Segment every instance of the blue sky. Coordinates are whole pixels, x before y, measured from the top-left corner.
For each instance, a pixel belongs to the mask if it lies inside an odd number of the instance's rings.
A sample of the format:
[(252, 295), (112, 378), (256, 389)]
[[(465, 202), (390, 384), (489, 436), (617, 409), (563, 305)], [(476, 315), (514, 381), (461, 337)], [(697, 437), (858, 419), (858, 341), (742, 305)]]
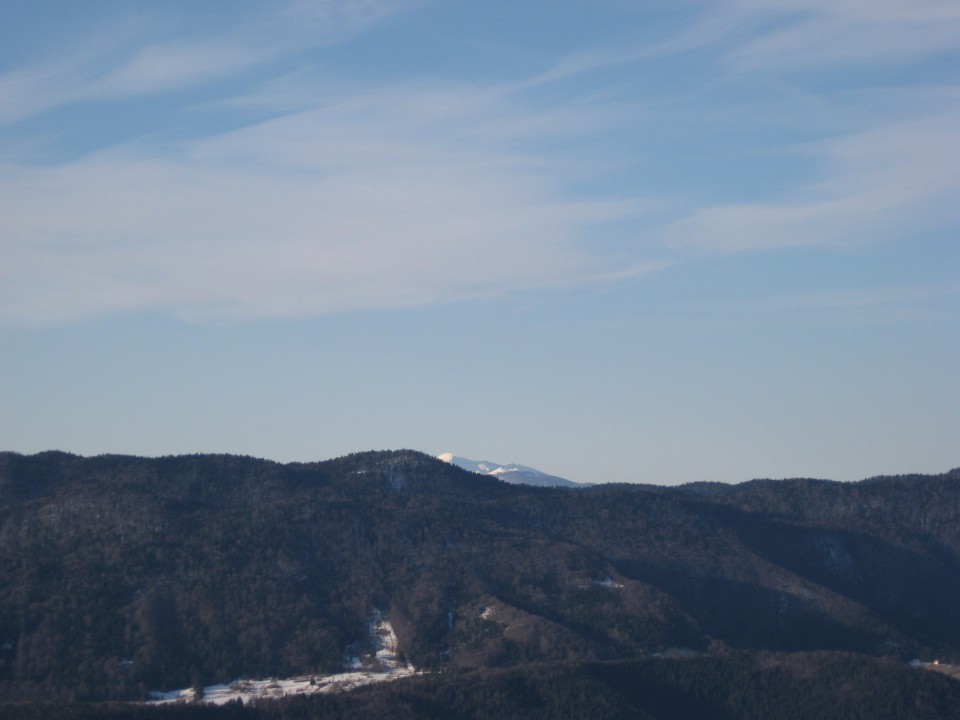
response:
[(405, 447), (532, 466), (579, 481), (679, 482), (803, 476), (852, 480), (881, 473), (940, 472), (960, 464), (960, 6), (951, 0), (719, 0), (708, 2), (434, 2), (426, 1), (130, 2), (40, 0), (6, 6), (0, 32), (0, 447), (25, 453), (56, 448), (84, 454), (234, 452), (286, 461), (322, 459), (360, 450)]

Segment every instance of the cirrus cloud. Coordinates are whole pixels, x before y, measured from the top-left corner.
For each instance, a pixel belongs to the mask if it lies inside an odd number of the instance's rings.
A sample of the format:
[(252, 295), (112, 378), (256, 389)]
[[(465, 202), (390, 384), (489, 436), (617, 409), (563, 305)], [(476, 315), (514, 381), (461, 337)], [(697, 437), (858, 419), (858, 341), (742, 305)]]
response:
[(135, 144), (98, 153), (54, 167), (5, 167), (0, 178), (0, 211), (4, 219), (6, 272), (0, 296), (0, 313), (9, 321), (50, 322), (126, 310), (158, 310), (186, 317), (284, 317), (452, 301), (517, 289), (583, 282), (600, 276), (642, 273), (655, 265), (638, 259), (629, 270), (592, 253), (580, 241), (588, 228), (638, 212), (635, 202), (566, 199), (540, 162), (502, 146), (502, 131), (482, 139), (484, 121), (538, 126), (532, 114), (510, 119), (497, 109), (438, 112), (449, 92), (421, 89), (401, 103), (394, 89), (259, 123), (241, 130), (187, 142), (158, 156)]

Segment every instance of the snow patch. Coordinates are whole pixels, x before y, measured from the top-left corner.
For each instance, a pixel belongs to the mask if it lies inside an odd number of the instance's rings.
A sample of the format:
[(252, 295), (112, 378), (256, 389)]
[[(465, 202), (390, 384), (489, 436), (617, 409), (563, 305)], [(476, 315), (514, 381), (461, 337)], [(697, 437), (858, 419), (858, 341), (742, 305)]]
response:
[(588, 589), (592, 585), (610, 589), (624, 588), (624, 585), (615, 581), (608, 575), (604, 578), (599, 580), (594, 580), (590, 582), (581, 582), (577, 587), (582, 590)]
[(581, 487), (584, 485), (556, 476), (550, 475), (534, 468), (514, 463), (504, 464), (487, 461), (477, 461), (457, 456), (449, 452), (438, 455), (437, 459), (454, 465), (471, 472), (493, 476), (508, 483), (546, 487)]
[(601, 587), (610, 588), (622, 588), (625, 586), (623, 584), (615, 582), (609, 575), (605, 579), (594, 582)]
[(415, 674), (414, 666), (400, 662), (396, 635), (388, 619), (376, 609), (371, 618), (368, 632), (373, 653), (364, 655), (350, 655), (348, 664), (352, 671), (328, 675), (307, 675), (286, 679), (239, 679), (227, 684), (218, 684), (205, 687), (199, 699), (193, 689), (184, 689), (165, 692), (151, 692), (149, 703), (156, 704), (199, 702), (220, 705), (239, 699), (246, 703), (253, 699), (278, 698), (291, 695), (340, 692), (371, 684), (393, 680)]

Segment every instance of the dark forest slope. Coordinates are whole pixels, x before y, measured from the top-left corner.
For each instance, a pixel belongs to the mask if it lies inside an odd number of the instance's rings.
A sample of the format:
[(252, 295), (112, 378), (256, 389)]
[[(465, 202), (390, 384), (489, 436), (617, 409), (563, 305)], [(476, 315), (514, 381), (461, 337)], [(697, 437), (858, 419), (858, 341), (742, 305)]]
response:
[(635, 720), (957, 720), (960, 716), (960, 684), (941, 675), (859, 655), (835, 653), (804, 653), (784, 654), (740, 652), (730, 655), (680, 659), (645, 659), (601, 662), (536, 664), (496, 670), (448, 671), (332, 695), (316, 695), (213, 706), (190, 704), (163, 706), (124, 703), (0, 705), (5, 720), (261, 720), (388, 718), (392, 720), (612, 720), (631, 718)]
[(146, 691), (253, 676), (277, 676), (337, 670), (345, 647), (361, 635), (374, 607), (389, 613), (405, 654), (418, 667), (460, 669), (520, 666), (532, 662), (622, 662), (685, 647), (720, 658), (738, 650), (856, 652), (903, 661), (915, 657), (960, 658), (960, 474), (882, 478), (847, 484), (808, 480), (756, 481), (736, 486), (602, 486), (577, 490), (513, 487), (410, 451), (364, 453), (319, 463), (285, 465), (247, 457), (194, 456), (151, 459), (117, 456), (85, 458), (54, 452), (34, 456), (0, 455), (0, 698), (61, 700), (141, 697)]

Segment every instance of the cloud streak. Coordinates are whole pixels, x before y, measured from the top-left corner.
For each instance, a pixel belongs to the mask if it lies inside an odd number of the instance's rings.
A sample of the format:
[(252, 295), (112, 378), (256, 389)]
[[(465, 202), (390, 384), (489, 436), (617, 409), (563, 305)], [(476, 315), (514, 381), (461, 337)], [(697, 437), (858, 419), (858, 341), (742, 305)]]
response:
[[(229, 116), (172, 142), (146, 131), (75, 158), (0, 163), (0, 320), (9, 323), (49, 323), (128, 311), (163, 312), (190, 319), (289, 317), (459, 301), (524, 290), (634, 277), (695, 254), (759, 251), (802, 246), (839, 246), (902, 237), (922, 216), (940, 227), (960, 219), (949, 201), (960, 192), (957, 87), (945, 84), (909, 113), (895, 109), (907, 95), (891, 86), (881, 113), (859, 107), (857, 79), (842, 79), (850, 62), (876, 68), (933, 57), (960, 45), (960, 13), (950, 4), (928, 0), (905, 9), (900, 3), (741, 0), (703, 5), (682, 29), (642, 47), (569, 53), (546, 69), (505, 83), (401, 77), (351, 86), (304, 59), (306, 52), (344, 42), (412, 5), (368, 0), (343, 3), (305, 0), (185, 32), (177, 23), (122, 22), (64, 55), (0, 74), (0, 126), (21, 128), (19, 140), (43, 142), (22, 128), (72, 104), (131, 106), (202, 88), (204, 100), (169, 100), (181, 117)], [(644, 158), (618, 157), (615, 145), (627, 135), (651, 132), (650, 155), (676, 119), (694, 121), (708, 96), (721, 129), (792, 123), (806, 130), (806, 140), (770, 138), (760, 153), (804, 156), (815, 169), (810, 177), (793, 179), (771, 198), (750, 187), (737, 200), (667, 196), (628, 177), (623, 191), (576, 191), (604, 172), (640, 166)], [(701, 59), (684, 88), (651, 84), (653, 96), (638, 97), (630, 84), (652, 64), (699, 53)], [(797, 95), (830, 106), (828, 132), (796, 116)], [(829, 94), (818, 94), (810, 77), (839, 69)], [(708, 155), (714, 150), (694, 136), (687, 152)], [(615, 226), (628, 240), (604, 241), (604, 228)], [(762, 96), (754, 107), (736, 99), (744, 94)], [(751, 111), (762, 103), (770, 111), (758, 119)], [(660, 104), (670, 117), (646, 109)]]
[(792, 22), (773, 22), (768, 30), (732, 51), (731, 56), (739, 68), (761, 70), (828, 70), (842, 64), (887, 64), (913, 61), (955, 49), (960, 38), (960, 8), (948, 0), (928, 0), (907, 4), (891, 0), (841, 0), (834, 2), (819, 0), (788, 0), (782, 3), (771, 0), (735, 0), (731, 6), (744, 16), (766, 15), (774, 19), (790, 17)]
[(324, 0), (291, 0), (272, 9), (209, 18), (200, 28), (192, 28), (189, 18), (126, 15), (122, 18), (106, 20), (94, 35), (74, 39), (61, 53), (0, 75), (0, 124), (16, 122), (71, 103), (136, 97), (185, 89), (236, 76), (252, 68), (313, 48), (342, 42), (414, 4), (408, 0), (349, 0), (345, 2), (328, 2)]
[[(504, 119), (495, 107), (456, 118), (443, 90), (435, 96), (423, 88), (398, 107), (395, 91), (371, 95), (254, 125), (243, 130), (186, 143), (176, 153), (154, 158), (135, 146), (107, 151), (55, 168), (6, 168), (1, 191), (8, 266), (0, 305), (7, 320), (59, 321), (125, 309), (161, 310), (192, 318), (284, 317), (453, 301), (515, 289), (560, 285), (623, 271), (588, 252), (579, 241), (588, 228), (636, 212), (636, 206), (622, 201), (563, 201), (549, 175), (533, 161), (488, 140), (479, 144), (470, 124)], [(475, 138), (471, 146), (451, 135), (450, 127)], [(633, 272), (642, 272), (648, 266), (638, 261)]]
[(739, 203), (708, 206), (667, 226), (664, 240), (673, 247), (719, 252), (740, 251), (805, 246), (834, 246), (860, 244), (898, 236), (924, 226), (926, 213), (931, 210), (941, 225), (949, 217), (960, 220), (960, 213), (952, 205), (960, 189), (960, 137), (956, 131), (960, 115), (948, 113), (938, 117), (894, 125), (808, 145), (801, 150), (820, 158), (827, 171), (826, 179), (795, 190), (796, 199), (775, 203)]

